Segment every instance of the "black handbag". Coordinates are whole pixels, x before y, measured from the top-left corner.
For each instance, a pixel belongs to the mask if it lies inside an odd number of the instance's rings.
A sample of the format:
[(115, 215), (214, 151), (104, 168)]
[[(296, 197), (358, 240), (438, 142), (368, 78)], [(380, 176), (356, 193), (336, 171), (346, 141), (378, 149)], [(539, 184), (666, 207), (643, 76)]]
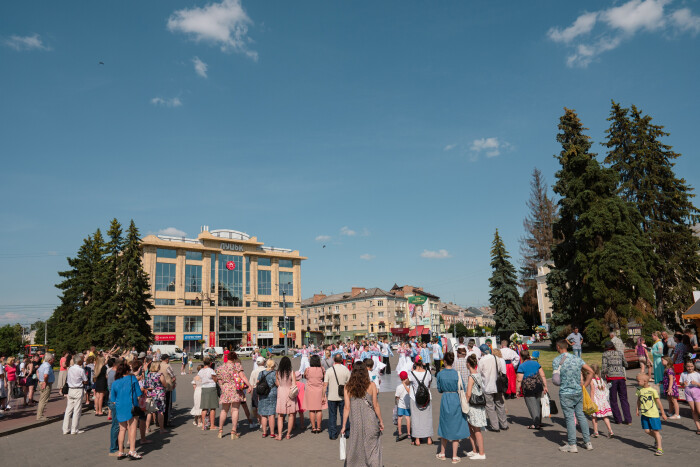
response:
[(342, 398), (344, 398), (344, 385), (340, 385), (338, 380), (336, 371), (334, 367), (332, 367), (335, 377), (338, 389), (338, 396)]
[(476, 378), (472, 375), (471, 376), (475, 385), (479, 387), (481, 394), (477, 395), (473, 391), (469, 399), (469, 406), (481, 407), (486, 405), (486, 398), (483, 392), (482, 386), (477, 382)]
[(550, 414), (553, 415), (557, 415), (559, 412), (558, 408), (555, 401), (551, 398), (550, 399), (549, 403), (550, 405)]
[(494, 358), (496, 362), (496, 367), (498, 375), (496, 381), (497, 392), (504, 394), (506, 393), (508, 389), (509, 383), (507, 375), (500, 372), (498, 365), (498, 361), (496, 356), (494, 354)]

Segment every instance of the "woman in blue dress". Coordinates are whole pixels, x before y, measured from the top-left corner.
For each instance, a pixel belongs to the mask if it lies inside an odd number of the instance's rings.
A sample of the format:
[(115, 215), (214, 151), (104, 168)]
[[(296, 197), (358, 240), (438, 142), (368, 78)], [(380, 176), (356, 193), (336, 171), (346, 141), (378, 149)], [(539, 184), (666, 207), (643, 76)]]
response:
[(263, 438), (267, 437), (267, 427), (269, 423), (269, 436), (275, 438), (275, 422), (277, 398), (277, 393), (275, 363), (271, 357), (267, 361), (265, 370), (260, 372), (258, 376), (258, 382), (265, 378), (270, 389), (268, 395), (262, 395), (258, 394), (258, 413), (261, 417), (262, 435)]
[[(437, 386), (438, 392), (442, 393), (440, 408), (440, 414), (438, 431), (438, 435), (441, 439), (441, 445), (440, 452), (435, 456), (439, 459), (445, 459), (445, 453), (448, 440), (452, 442), (452, 459), (453, 463), (459, 462), (458, 451), (459, 440), (469, 437), (469, 432), (467, 420), (467, 416), (462, 411), (458, 392), (460, 377), (458, 372), (452, 368), (454, 361), (454, 352), (445, 352), (443, 359), (445, 368), (437, 374)], [(466, 390), (466, 384), (462, 380), (462, 388)]]
[[(122, 361), (117, 368), (115, 376), (115, 380), (112, 384), (110, 398), (110, 402), (115, 403), (115, 413), (111, 416), (115, 417), (119, 425), (118, 444), (119, 448), (118, 459), (122, 459), (128, 456), (133, 460), (141, 459), (141, 455), (136, 452), (136, 434), (138, 418), (133, 415), (132, 410), (134, 406), (138, 407), (139, 403), (138, 399), (142, 394), (141, 388), (137, 379), (132, 373), (128, 363)], [(124, 451), (124, 441), (128, 433), (130, 450), (127, 455)]]

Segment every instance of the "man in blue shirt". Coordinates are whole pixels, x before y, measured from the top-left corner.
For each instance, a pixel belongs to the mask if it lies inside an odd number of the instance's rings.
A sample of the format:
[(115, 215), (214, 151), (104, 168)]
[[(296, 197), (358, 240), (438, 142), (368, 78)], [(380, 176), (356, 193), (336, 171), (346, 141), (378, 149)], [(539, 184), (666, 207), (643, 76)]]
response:
[(559, 340), (555, 345), (560, 355), (553, 360), (553, 371), (560, 370), (561, 382), (559, 393), (562, 410), (565, 419), (567, 431), (567, 443), (558, 449), (563, 452), (578, 452), (576, 445), (576, 420), (578, 420), (582, 433), (586, 450), (593, 450), (590, 440), (588, 421), (583, 411), (583, 395), (581, 381), (582, 369), (586, 371), (583, 387), (587, 387), (590, 383), (594, 374), (591, 368), (579, 357), (567, 352), (569, 344), (567, 340)]
[(391, 368), (390, 363), (389, 356), (394, 356), (389, 344), (388, 345), (386, 337), (383, 342), (380, 342), (382, 358), (383, 362), (386, 366), (384, 370), (383, 370), (385, 374), (391, 374)]
[(572, 346), (573, 352), (577, 357), (581, 358), (582, 344), (583, 340), (583, 336), (581, 335), (577, 326), (575, 326), (573, 332), (568, 335), (566, 340), (568, 344)]
[(53, 369), (53, 365), (55, 358), (52, 353), (46, 353), (43, 364), (39, 368), (36, 373), (40, 389), (40, 397), (38, 406), (36, 419), (39, 421), (43, 421), (48, 419), (43, 415), (47, 403), (48, 403), (55, 378)]

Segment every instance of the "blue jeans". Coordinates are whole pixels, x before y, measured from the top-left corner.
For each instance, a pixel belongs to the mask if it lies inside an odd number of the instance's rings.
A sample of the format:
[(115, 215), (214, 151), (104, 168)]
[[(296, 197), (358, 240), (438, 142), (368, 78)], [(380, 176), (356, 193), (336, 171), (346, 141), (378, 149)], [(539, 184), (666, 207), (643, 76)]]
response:
[(573, 354), (578, 357), (581, 358), (581, 354), (582, 350), (581, 348), (574, 348), (573, 350)]
[[(340, 423), (342, 423), (343, 414), (344, 408), (344, 400), (338, 401), (334, 401), (328, 400), (328, 433), (330, 439), (334, 439), (338, 437), (339, 433), (337, 425), (338, 420), (337, 417), (337, 411), (339, 411), (340, 417)], [(346, 431), (346, 438), (349, 438), (350, 421), (348, 420)]]
[(110, 453), (119, 452), (118, 444), (119, 424), (116, 418), (116, 410), (115, 403), (109, 401), (108, 406), (111, 411), (112, 420), (110, 432)]
[(566, 424), (568, 443), (570, 445), (576, 445), (576, 420), (579, 423), (582, 433), (584, 443), (590, 442), (589, 426), (586, 416), (583, 411), (583, 393), (575, 395), (560, 395), (560, 401)]

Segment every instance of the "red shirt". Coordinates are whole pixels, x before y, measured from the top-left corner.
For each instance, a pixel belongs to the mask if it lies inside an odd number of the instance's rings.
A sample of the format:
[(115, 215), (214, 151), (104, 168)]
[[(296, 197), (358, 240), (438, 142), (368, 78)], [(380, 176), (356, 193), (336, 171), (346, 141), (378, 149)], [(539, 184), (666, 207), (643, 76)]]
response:
[(17, 368), (13, 365), (6, 365), (5, 367), (5, 371), (7, 375), (7, 382), (16, 381), (16, 374)]
[(60, 371), (67, 371), (67, 367), (66, 369), (65, 364), (66, 358), (64, 357), (63, 356), (60, 360)]
[(227, 363), (229, 354), (230, 351), (228, 349), (224, 351), (224, 363)]

